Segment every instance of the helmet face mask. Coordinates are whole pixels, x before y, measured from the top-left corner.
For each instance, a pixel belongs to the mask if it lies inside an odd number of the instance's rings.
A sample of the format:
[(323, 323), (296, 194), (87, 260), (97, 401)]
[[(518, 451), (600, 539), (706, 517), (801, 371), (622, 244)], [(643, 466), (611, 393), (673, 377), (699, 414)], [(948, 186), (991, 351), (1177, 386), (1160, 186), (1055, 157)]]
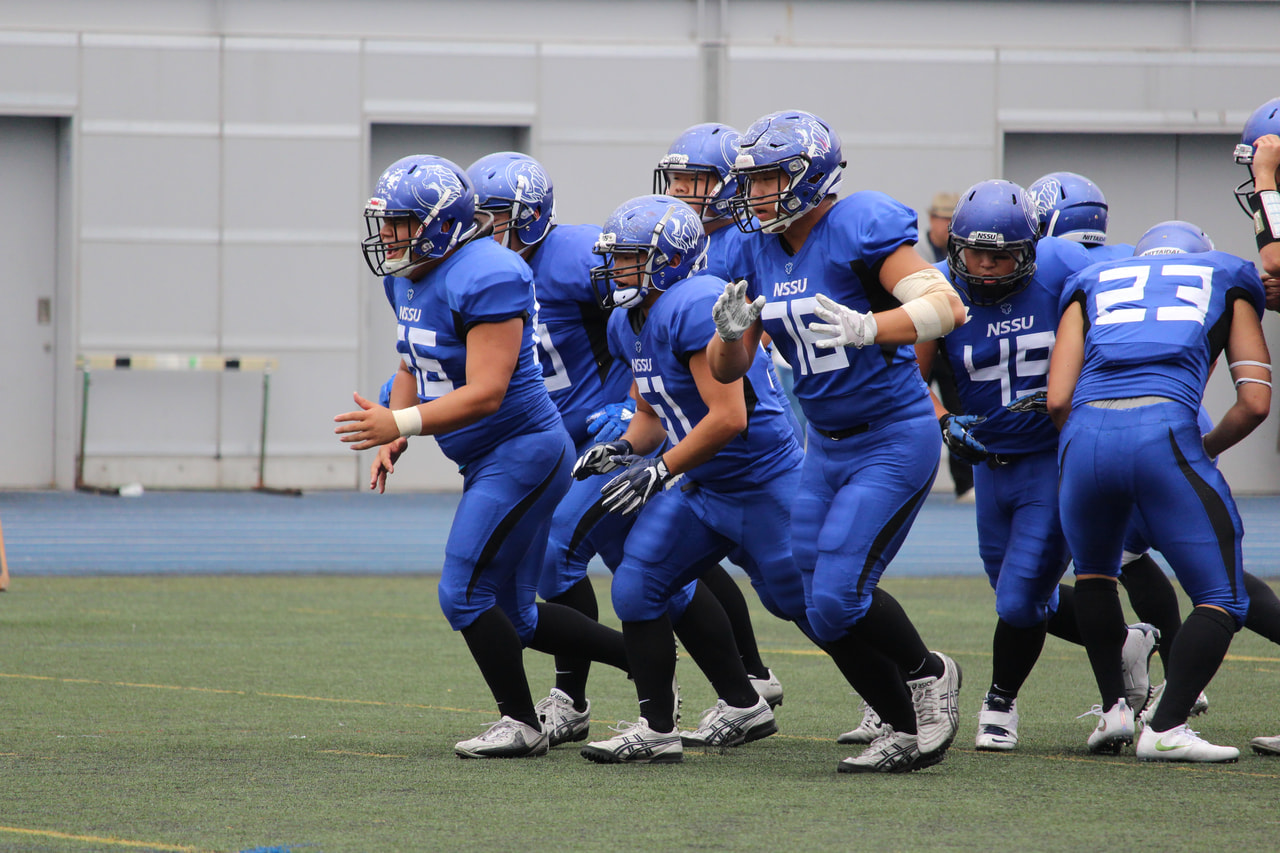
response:
[(382, 174), (364, 210), (367, 235), (361, 246), (367, 265), (376, 276), (407, 275), (429, 261), (440, 259), (475, 234), (474, 194), (465, 173), (455, 164), (443, 158), (427, 155), (415, 155), (396, 161)]
[[(990, 180), (977, 184), (963, 194), (952, 218), (948, 240), (948, 263), (956, 285), (974, 305), (989, 306), (1002, 302), (1027, 287), (1036, 269), (1035, 246), (1039, 239), (1039, 211), (1022, 187), (1007, 181)], [(969, 269), (966, 249), (981, 250), (997, 254), (1006, 253), (1014, 260), (1012, 271), (999, 275), (982, 273)]]
[(1255, 191), (1253, 163), (1256, 142), (1259, 137), (1270, 134), (1280, 134), (1280, 96), (1264, 103), (1253, 112), (1243, 128), (1241, 140), (1235, 147), (1233, 154), (1234, 162), (1246, 167), (1250, 176), (1235, 188), (1234, 193), (1237, 202), (1246, 215), (1252, 218), (1253, 213), (1248, 204), (1248, 199)]
[(1027, 191), (1038, 211), (1040, 222), (1040, 236), (1053, 236), (1078, 242), (1088, 246), (1105, 245), (1108, 219), (1108, 206), (1102, 191), (1088, 178), (1072, 172), (1053, 172), (1040, 177), (1028, 187)]
[(604, 263), (591, 269), (591, 280), (601, 306), (628, 308), (640, 304), (651, 291), (663, 292), (675, 283), (696, 273), (705, 266), (708, 241), (699, 216), (687, 203), (669, 196), (649, 195), (630, 200), (614, 211), (606, 221), (593, 250)]
[[(740, 229), (747, 232), (781, 233), (791, 224), (838, 190), (842, 180), (844, 164), (839, 137), (828, 125), (816, 116), (802, 111), (785, 111), (768, 115), (758, 120), (741, 136), (733, 172), (739, 183), (737, 194), (730, 205), (735, 222)], [(760, 186), (770, 184), (769, 191), (760, 192)]]
[[(468, 168), (467, 173), (475, 189), (477, 198), (477, 215), (481, 227), (493, 226), (492, 235), (504, 248), (511, 248), (510, 237), (514, 233), (524, 247), (536, 245), (545, 237), (555, 223), (554, 187), (542, 165), (527, 155), (517, 152), (498, 152), (483, 157)], [(507, 213), (506, 217), (499, 222), (496, 214)]]
[(1207, 234), (1191, 222), (1171, 220), (1157, 224), (1144, 233), (1135, 245), (1134, 256), (1154, 256), (1214, 251), (1214, 244)]

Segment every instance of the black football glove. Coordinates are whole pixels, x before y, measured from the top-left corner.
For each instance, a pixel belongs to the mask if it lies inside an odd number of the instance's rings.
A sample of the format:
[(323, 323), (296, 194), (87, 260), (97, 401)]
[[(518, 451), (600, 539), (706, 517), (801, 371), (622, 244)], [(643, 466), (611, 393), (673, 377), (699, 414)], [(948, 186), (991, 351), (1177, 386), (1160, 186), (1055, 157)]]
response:
[(607, 511), (626, 516), (637, 511), (654, 495), (661, 491), (666, 483), (673, 478), (661, 456), (650, 458), (632, 456), (618, 459), (620, 463), (628, 465), (627, 469), (604, 485), (601, 490), (603, 497), (602, 507)]
[(1048, 414), (1047, 399), (1047, 391), (1042, 390), (1022, 396), (1008, 403), (1006, 407), (1009, 411), (1017, 413), (1037, 413)]
[(610, 472), (629, 463), (621, 460), (633, 458), (633, 447), (627, 439), (593, 445), (586, 450), (573, 466), (571, 475), (578, 480), (584, 480), (593, 475)]
[(948, 413), (939, 418), (939, 423), (945, 444), (951, 453), (963, 460), (972, 464), (980, 463), (988, 459), (989, 453), (983, 444), (971, 434), (970, 429), (985, 420), (985, 416), (973, 415), (956, 415)]

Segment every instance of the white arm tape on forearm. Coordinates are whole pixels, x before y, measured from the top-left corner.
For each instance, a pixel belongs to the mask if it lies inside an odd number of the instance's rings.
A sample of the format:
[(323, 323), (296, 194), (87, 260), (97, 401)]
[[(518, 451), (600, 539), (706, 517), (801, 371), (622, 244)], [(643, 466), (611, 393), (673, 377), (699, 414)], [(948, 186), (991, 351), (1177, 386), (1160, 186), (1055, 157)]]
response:
[(417, 405), (392, 411), (395, 421), (401, 437), (420, 436), (423, 425), (421, 415)]
[(938, 270), (931, 267), (911, 274), (900, 280), (893, 289), (893, 296), (899, 300), (913, 323), (917, 332), (917, 342), (933, 340), (941, 337), (954, 329), (956, 325), (953, 310), (953, 300), (958, 298), (951, 285)]

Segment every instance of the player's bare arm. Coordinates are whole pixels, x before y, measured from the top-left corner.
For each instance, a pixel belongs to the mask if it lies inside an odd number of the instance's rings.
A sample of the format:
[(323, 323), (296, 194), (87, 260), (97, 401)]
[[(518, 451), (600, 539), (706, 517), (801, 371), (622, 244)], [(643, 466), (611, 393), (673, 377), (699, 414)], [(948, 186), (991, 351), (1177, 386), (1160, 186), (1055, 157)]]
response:
[(1063, 427), (1071, 410), (1072, 398), (1084, 362), (1084, 322), (1081, 308), (1078, 303), (1072, 303), (1064, 313), (1060, 321), (1050, 362), (1047, 398), (1049, 413), (1054, 423), (1059, 429)]
[(1231, 328), (1225, 351), (1236, 393), (1236, 401), (1228, 410), (1204, 439), (1205, 450), (1211, 456), (1215, 457), (1247, 436), (1267, 418), (1271, 405), (1271, 379), (1270, 358), (1259, 318), (1253, 306), (1241, 298), (1234, 303)]
[(500, 407), (518, 359), (523, 331), (523, 319), (515, 317), (501, 322), (476, 324), (467, 334), (467, 383), (437, 399), (411, 407), (419, 419), (416, 424), (406, 408), (394, 412), (367, 400), (356, 393), (354, 398), (360, 410), (337, 415), (335, 433), (355, 450), (370, 449), (410, 435), (433, 435), (460, 429), (493, 414)]
[(699, 392), (709, 411), (680, 442), (662, 455), (671, 474), (682, 473), (708, 461), (747, 426), (747, 414), (741, 379), (725, 385), (711, 375), (707, 353), (703, 351), (692, 356), (688, 365)]

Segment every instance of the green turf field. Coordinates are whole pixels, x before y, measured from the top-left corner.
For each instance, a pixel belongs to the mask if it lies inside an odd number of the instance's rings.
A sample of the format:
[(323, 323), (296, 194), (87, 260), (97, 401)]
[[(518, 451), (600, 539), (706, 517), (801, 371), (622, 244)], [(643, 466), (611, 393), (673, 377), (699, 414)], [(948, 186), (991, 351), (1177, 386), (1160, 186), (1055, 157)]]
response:
[[(1083, 748), (1094, 718), (1074, 719), (1097, 700), (1083, 652), (1052, 638), (1020, 699), (1022, 746), (1011, 755), (978, 754), (971, 748), (978, 708), (989, 678), (992, 595), (981, 578), (890, 580), (885, 587), (899, 597), (929, 643), (953, 655), (965, 671), (961, 732), (946, 761), (933, 769), (902, 776), (838, 776), (835, 764), (852, 749), (834, 744), (834, 736), (856, 724), (856, 700), (830, 664), (791, 627), (766, 615), (751, 594), (761, 646), (787, 690), (776, 736), (726, 753), (687, 752), (683, 765), (615, 768), (588, 763), (567, 745), (540, 759), (460, 762), (451, 752), (454, 741), (476, 734), (497, 715), (461, 640), (439, 615), (434, 577), (153, 577), (18, 578), (0, 600), (0, 851), (234, 851), (271, 847), (296, 851), (715, 850), (1274, 850), (1280, 847), (1280, 758), (1257, 758), (1246, 747), (1254, 734), (1280, 734), (1280, 648), (1242, 632), (1209, 692), (1211, 711), (1195, 723), (1209, 739), (1243, 748), (1239, 764), (1213, 767), (1149, 765), (1132, 756), (1092, 757)], [(598, 667), (592, 679), (593, 740), (607, 737), (609, 724), (636, 717), (635, 691), (619, 673)], [(686, 725), (714, 700), (709, 687), (689, 659), (679, 664)], [(550, 659), (525, 653), (536, 700), (552, 684)]]

